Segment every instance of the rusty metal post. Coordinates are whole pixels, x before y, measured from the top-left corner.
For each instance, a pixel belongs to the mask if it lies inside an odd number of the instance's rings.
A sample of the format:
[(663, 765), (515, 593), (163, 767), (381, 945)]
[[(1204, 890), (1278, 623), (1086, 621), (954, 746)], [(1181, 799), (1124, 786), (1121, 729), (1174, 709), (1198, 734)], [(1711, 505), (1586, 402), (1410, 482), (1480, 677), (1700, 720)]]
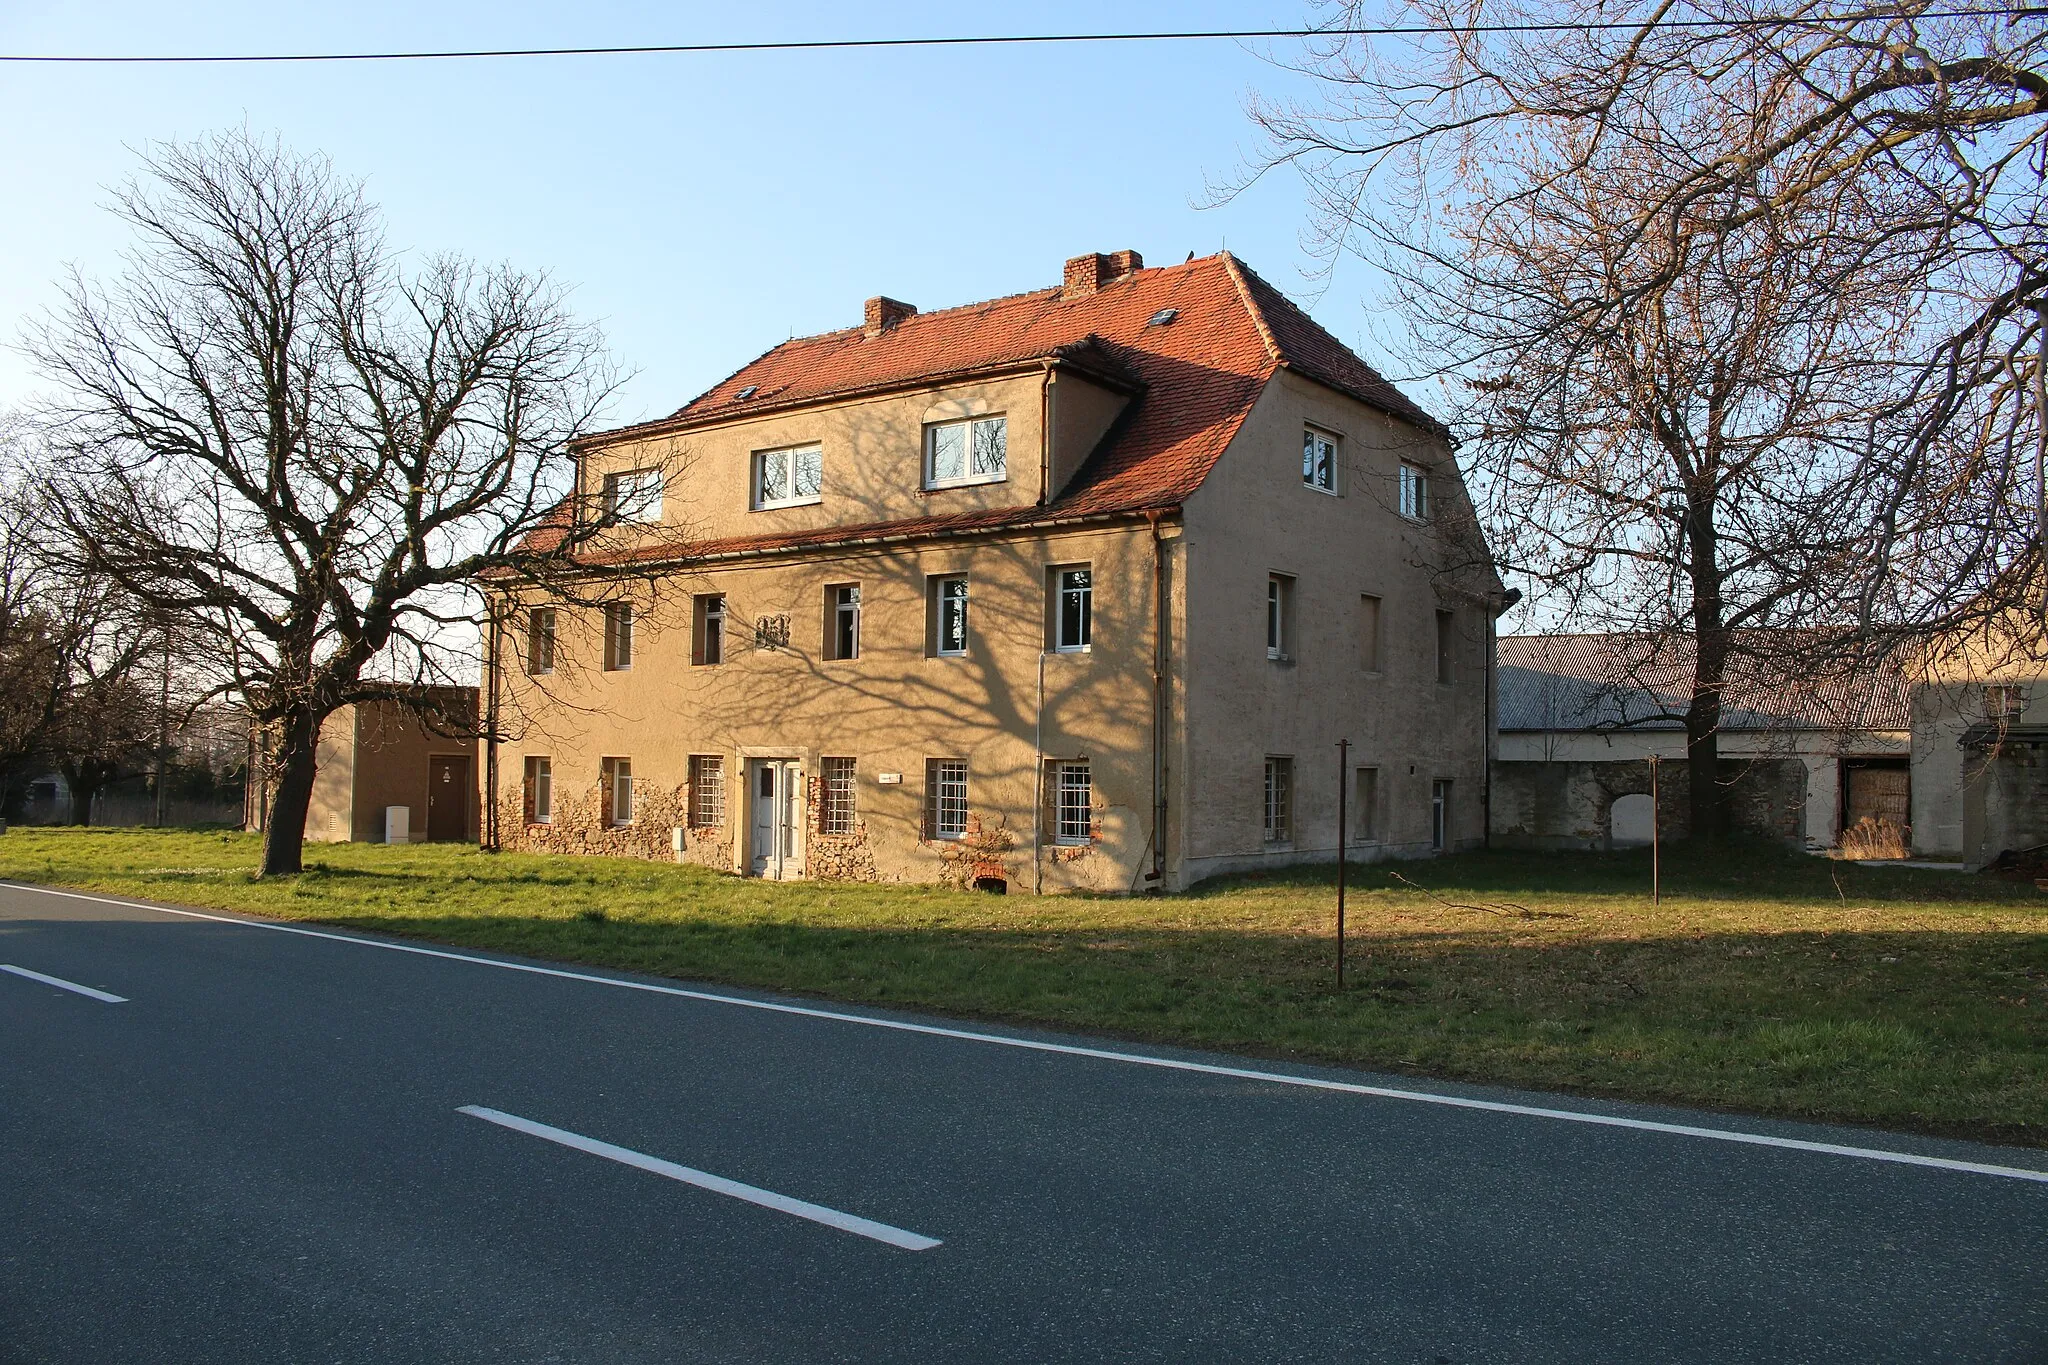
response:
[(1338, 803), (1337, 860), (1337, 882), (1336, 989), (1340, 994), (1344, 988), (1345, 944), (1345, 900), (1346, 886), (1348, 754), (1349, 742), (1347, 738), (1338, 742), (1340, 757)]

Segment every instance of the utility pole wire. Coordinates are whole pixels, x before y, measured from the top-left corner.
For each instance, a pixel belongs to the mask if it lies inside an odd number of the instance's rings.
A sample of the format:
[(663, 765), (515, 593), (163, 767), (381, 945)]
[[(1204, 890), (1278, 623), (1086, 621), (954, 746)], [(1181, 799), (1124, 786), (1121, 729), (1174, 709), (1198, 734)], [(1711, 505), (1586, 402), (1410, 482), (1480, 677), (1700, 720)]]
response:
[[(1246, 30), (1167, 31), (803, 40), (711, 43), (345, 52), (226, 54), (0, 54), (0, 62), (23, 64), (133, 65), (322, 63), (554, 57), (709, 54), (979, 46), (1237, 40), (1289, 40), (1477, 34), (1624, 31), (1642, 28), (1707, 28), (1728, 25), (1725, 19), (1661, 19), (1653, 21), (1629, 21), (1485, 24), (1468, 26), (1387, 26)], [(1912, 19), (2015, 18), (2044, 15), (2048, 10), (2025, 6), (1995, 6), (1914, 13), (1889, 10), (1862, 11), (1831, 15), (1759, 17), (1744, 24), (1809, 24), (1820, 26)]]

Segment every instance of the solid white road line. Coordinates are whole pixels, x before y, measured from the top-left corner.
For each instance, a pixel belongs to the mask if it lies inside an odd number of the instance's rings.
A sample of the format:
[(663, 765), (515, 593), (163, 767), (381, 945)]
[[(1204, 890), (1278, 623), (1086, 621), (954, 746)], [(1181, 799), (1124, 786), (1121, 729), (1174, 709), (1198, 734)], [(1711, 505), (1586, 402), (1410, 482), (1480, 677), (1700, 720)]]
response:
[(378, 949), (744, 1008), (963, 1041), (1177, 1071), (1402, 1101), (1814, 1153), (2048, 1184), (2048, 1171), (1752, 1133), (1497, 1101), (1411, 1089), (1360, 1084), (913, 1023), (540, 966), (268, 922), (60, 890), (2, 880), (0, 887), (310, 937)]
[(127, 1003), (127, 998), (13, 965), (0, 963), (0, 970), (25, 978), (86, 996), (107, 1003)]
[(715, 1175), (487, 1107), (466, 1105), (456, 1111), (497, 1125), (701, 1188), (908, 1250), (923, 1251), (942, 1245), (940, 1240)]

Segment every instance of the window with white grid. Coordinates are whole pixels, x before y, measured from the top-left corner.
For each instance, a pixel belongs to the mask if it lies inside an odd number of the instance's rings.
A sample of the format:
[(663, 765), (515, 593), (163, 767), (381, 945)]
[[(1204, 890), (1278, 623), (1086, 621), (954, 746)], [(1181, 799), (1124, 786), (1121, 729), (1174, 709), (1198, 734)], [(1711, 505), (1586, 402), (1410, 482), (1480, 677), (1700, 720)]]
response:
[(1084, 845), (1092, 840), (1092, 789), (1089, 763), (1082, 762), (1062, 762), (1056, 765), (1055, 782), (1055, 843), (1063, 845)]
[(968, 802), (967, 781), (967, 764), (964, 760), (932, 759), (927, 764), (927, 836), (936, 839), (960, 839), (966, 832)]
[(725, 822), (726, 790), (722, 755), (692, 755), (689, 760), (690, 822), (693, 827), (701, 829), (722, 827)]
[(855, 759), (848, 757), (827, 757), (822, 760), (823, 784), (821, 818), (821, 832), (827, 835), (852, 835), (855, 823)]

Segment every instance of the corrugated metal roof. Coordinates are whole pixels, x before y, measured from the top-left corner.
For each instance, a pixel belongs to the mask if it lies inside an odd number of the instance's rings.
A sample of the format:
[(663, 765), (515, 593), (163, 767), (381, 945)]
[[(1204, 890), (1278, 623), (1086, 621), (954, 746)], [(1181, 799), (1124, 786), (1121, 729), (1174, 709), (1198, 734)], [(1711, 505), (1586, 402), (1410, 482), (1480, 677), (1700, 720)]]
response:
[[(1506, 636), (1497, 641), (1499, 728), (1503, 731), (1610, 731), (1622, 729), (1682, 729), (1695, 663), (1691, 639), (1618, 633)], [(1897, 667), (1863, 671), (1851, 676), (1786, 676), (1769, 665), (1768, 632), (1743, 632), (1741, 648), (1724, 696), (1721, 729), (1733, 731), (1831, 730), (1909, 730), (1908, 685)]]

